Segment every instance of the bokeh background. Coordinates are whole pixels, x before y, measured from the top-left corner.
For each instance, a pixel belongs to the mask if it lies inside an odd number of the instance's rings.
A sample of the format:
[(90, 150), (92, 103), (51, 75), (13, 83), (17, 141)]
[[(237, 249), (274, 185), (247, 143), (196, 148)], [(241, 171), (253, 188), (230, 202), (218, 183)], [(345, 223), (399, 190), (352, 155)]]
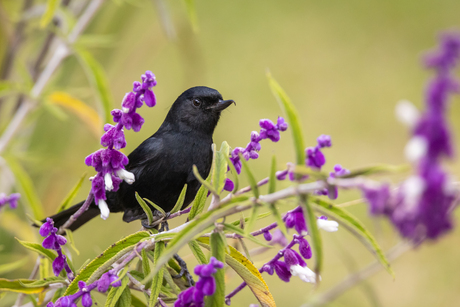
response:
[[(91, 53), (102, 65), (106, 73), (114, 108), (119, 106), (124, 95), (145, 70), (154, 71), (159, 85), (154, 89), (158, 100), (157, 107), (139, 110), (146, 121), (140, 133), (128, 132), (126, 154), (156, 131), (176, 97), (188, 87), (205, 85), (219, 90), (225, 99), (234, 99), (237, 104), (224, 112), (214, 135), (217, 145), (225, 140), (233, 147), (247, 145), (251, 130), (257, 130), (260, 118), (277, 119), (281, 112), (269, 89), (265, 74), (268, 69), (289, 95), (301, 115), (306, 145), (314, 145), (319, 134), (331, 134), (333, 147), (325, 150), (328, 172), (337, 162), (349, 169), (380, 163), (404, 164), (403, 148), (409, 137), (407, 129), (395, 120), (394, 107), (399, 100), (408, 99), (421, 108), (424, 102), (424, 87), (431, 73), (421, 66), (422, 53), (436, 45), (438, 33), (447, 29), (460, 29), (460, 2), (452, 0), (403, 1), (399, 0), (375, 1), (354, 0), (290, 1), (257, 0), (211, 1), (196, 0), (198, 31), (193, 31), (184, 1), (117, 0), (106, 1), (77, 44)], [(48, 106), (47, 96), (57, 90), (67, 92), (102, 113), (97, 98), (76, 58), (71, 56), (64, 61), (42, 96), (43, 106), (33, 112), (6, 152), (16, 157), (30, 176), (47, 215), (53, 214), (61, 201), (84, 172), (93, 173), (84, 163), (84, 157), (99, 148), (99, 140), (79, 118), (67, 110)], [(457, 306), (460, 301), (460, 247), (460, 229), (456, 228), (437, 242), (429, 242), (405, 254), (393, 262), (396, 280), (383, 271), (349, 291), (327, 306)], [(323, 233), (326, 260), (321, 284), (316, 288), (295, 278), (287, 284), (272, 276), (265, 277), (278, 306), (300, 306), (342, 280), (349, 273), (374, 261), (373, 256), (352, 236), (342, 230), (335, 233)], [(95, 219), (74, 234), (81, 255), (74, 255), (76, 266), (95, 256), (115, 241), (139, 229), (139, 223), (121, 223), (121, 215), (112, 214), (108, 220)], [(37, 231), (27, 227), (24, 209), (4, 210), (0, 213), (0, 266), (29, 254), (13, 237), (38, 241)], [(287, 131), (278, 143), (263, 142), (259, 160), (251, 161), (250, 166), (260, 180), (268, 175), (271, 156), (276, 153), (279, 170), (294, 159), (292, 140)], [(38, 19), (31, 17), (25, 31), (26, 40), (18, 51), (13, 79), (22, 81), (47, 32), (38, 27)], [(400, 241), (386, 220), (369, 219), (365, 203), (347, 208), (366, 224), (386, 251)], [(21, 0), (2, 0), (1, 9), (0, 57), (4, 55), (11, 38), (13, 24), (20, 18)], [(460, 144), (460, 100), (453, 98), (449, 116), (456, 143)], [(6, 127), (15, 99), (10, 95), (4, 100), (0, 117), (0, 130)], [(33, 255), (21, 269), (1, 276), (9, 278), (27, 277), (35, 261)], [(257, 301), (247, 289), (232, 300), (234, 306), (246, 306)], [(340, 203), (359, 198), (359, 193), (344, 191), (336, 202)], [(227, 292), (240, 283), (239, 277), (229, 271)], [(460, 176), (460, 163), (453, 161), (445, 165), (454, 176)], [(84, 199), (91, 185), (86, 180), (77, 198)], [(15, 296), (9, 296), (0, 301), (0, 306), (11, 306)], [(180, 252), (193, 267), (194, 259), (186, 249)], [(261, 266), (270, 255), (254, 257), (256, 266)], [(170, 18), (170, 27), (165, 29), (161, 19)], [(270, 222), (269, 218), (258, 222), (259, 227)], [(397, 182), (401, 177), (384, 178)], [(160, 6), (168, 13), (161, 13)]]

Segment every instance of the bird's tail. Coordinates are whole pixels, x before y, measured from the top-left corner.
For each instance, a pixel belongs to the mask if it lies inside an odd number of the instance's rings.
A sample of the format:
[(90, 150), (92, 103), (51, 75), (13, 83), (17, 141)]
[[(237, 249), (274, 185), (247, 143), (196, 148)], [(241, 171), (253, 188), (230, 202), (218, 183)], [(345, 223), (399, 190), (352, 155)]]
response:
[[(73, 222), (69, 228), (72, 231), (74, 231), (84, 224), (100, 214), (99, 208), (92, 203), (86, 211)], [(65, 223), (71, 216), (77, 212), (85, 201), (79, 203), (50, 217), (54, 222), (54, 226), (58, 228), (65, 224)]]

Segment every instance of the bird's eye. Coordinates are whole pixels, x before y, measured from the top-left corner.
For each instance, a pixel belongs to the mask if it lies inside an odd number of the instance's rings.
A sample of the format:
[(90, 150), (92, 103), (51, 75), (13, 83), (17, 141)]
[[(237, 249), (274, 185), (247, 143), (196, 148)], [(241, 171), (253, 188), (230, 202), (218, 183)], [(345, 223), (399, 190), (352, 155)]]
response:
[(193, 102), (194, 106), (198, 107), (199, 106), (201, 105), (201, 101), (198, 99), (193, 99)]

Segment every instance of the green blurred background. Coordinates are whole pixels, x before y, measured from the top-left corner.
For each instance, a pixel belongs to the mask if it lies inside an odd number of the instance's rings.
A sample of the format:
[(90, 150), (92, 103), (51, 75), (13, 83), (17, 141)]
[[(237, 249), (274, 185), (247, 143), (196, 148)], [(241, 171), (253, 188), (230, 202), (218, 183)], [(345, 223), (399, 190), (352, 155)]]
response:
[[(78, 44), (89, 51), (103, 66), (107, 74), (114, 107), (118, 107), (124, 95), (145, 70), (153, 70), (159, 83), (155, 89), (158, 101), (156, 108), (139, 110), (146, 121), (141, 132), (127, 132), (127, 154), (158, 128), (175, 98), (188, 87), (204, 85), (218, 89), (225, 99), (234, 99), (237, 104), (224, 112), (214, 135), (217, 145), (226, 139), (232, 147), (247, 145), (251, 130), (257, 130), (260, 118), (277, 119), (281, 112), (269, 89), (265, 75), (267, 68), (286, 91), (300, 112), (307, 146), (314, 145), (317, 135), (331, 134), (333, 147), (325, 150), (328, 172), (338, 162), (348, 169), (379, 163), (404, 164), (403, 148), (409, 137), (408, 130), (394, 118), (394, 106), (401, 99), (408, 99), (419, 107), (423, 106), (424, 87), (431, 74), (421, 66), (421, 55), (437, 43), (436, 37), (440, 32), (460, 26), (460, 2), (452, 0), (386, 1), (359, 0), (339, 1), (274, 1), (270, 0), (196, 1), (199, 31), (194, 34), (183, 1), (164, 1), (175, 33), (169, 38), (161, 24), (157, 2), (145, 0), (106, 1)], [(460, 304), (460, 247), (460, 230), (456, 229), (437, 242), (425, 244), (394, 261), (395, 281), (384, 270), (326, 306), (456, 306)], [(57, 116), (47, 108), (40, 108), (31, 115), (18, 136), (9, 146), (8, 153), (16, 156), (32, 178), (47, 214), (53, 214), (61, 201), (84, 172), (93, 173), (84, 163), (84, 157), (100, 147), (99, 141), (76, 116), (64, 110), (66, 116)], [(326, 261), (321, 285), (317, 288), (294, 277), (288, 285), (273, 276), (265, 277), (278, 306), (299, 306), (342, 280), (348, 273), (373, 261), (373, 257), (354, 237), (342, 230), (336, 233), (323, 233)], [(139, 223), (121, 224), (121, 215), (112, 214), (107, 221), (96, 219), (74, 234), (81, 255), (74, 255), (77, 268), (87, 259), (95, 256), (116, 240), (139, 229)], [(91, 89), (80, 65), (74, 57), (69, 57), (54, 75), (53, 82), (45, 90), (43, 98), (57, 90), (64, 91), (98, 109), (97, 97)], [(14, 240), (14, 236), (24, 239), (38, 239), (36, 232), (20, 226), (14, 219), (15, 213), (8, 209), (0, 213), (0, 265), (27, 255), (27, 251)], [(259, 179), (266, 177), (272, 153), (277, 155), (279, 170), (295, 158), (290, 133), (284, 133), (279, 143), (263, 142), (259, 160), (252, 160), (250, 165)], [(45, 35), (33, 19), (26, 31), (28, 40), (19, 51), (13, 78), (20, 80), (24, 69), (36, 55)], [(368, 218), (366, 205), (362, 204), (348, 208), (369, 227), (386, 251), (400, 239), (386, 221)], [(2, 0), (2, 33), (0, 39), (0, 57), (4, 54), (8, 41), (9, 14), (18, 17), (19, 0)], [(460, 99), (453, 99), (449, 115), (456, 143), (460, 144)], [(257, 301), (247, 289), (232, 300), (234, 306), (246, 306)], [(7, 274), (7, 278), (27, 277), (35, 259), (31, 256), (24, 269)], [(240, 283), (239, 277), (229, 271), (227, 292)], [(343, 191), (337, 203), (359, 198), (360, 194)], [(460, 163), (446, 164), (450, 172), (459, 177)], [(77, 198), (84, 199), (91, 184), (86, 181)], [(6, 107), (1, 115), (0, 129), (4, 130), (8, 116)], [(254, 257), (256, 266), (261, 266), (270, 255)], [(194, 266), (194, 260), (185, 249), (181, 254)], [(4, 102), (11, 105), (15, 102), (11, 97)], [(13, 296), (0, 302), (8, 305)], [(271, 220), (267, 219), (257, 225), (262, 226)], [(25, 220), (21, 208), (17, 213)]]

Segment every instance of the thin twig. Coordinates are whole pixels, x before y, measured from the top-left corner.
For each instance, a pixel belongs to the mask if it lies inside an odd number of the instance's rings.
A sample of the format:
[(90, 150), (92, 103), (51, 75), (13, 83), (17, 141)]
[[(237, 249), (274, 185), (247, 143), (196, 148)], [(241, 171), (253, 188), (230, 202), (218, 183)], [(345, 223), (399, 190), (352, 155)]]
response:
[(70, 217), (60, 228), (58, 233), (62, 235), (65, 231), (67, 229), (87, 210), (93, 201), (94, 197), (94, 195), (91, 190), (87, 198), (81, 207), (72, 215)]
[[(29, 95), (34, 99), (38, 98), (41, 93), (53, 74), (64, 58), (66, 58), (70, 53), (68, 48), (65, 43), (61, 41), (56, 48), (50, 60), (38, 77)], [(26, 101), (22, 103), (9, 124), (0, 138), (0, 155), (6, 148), (6, 147), (18, 130), (21, 124), (28, 114), (35, 106), (36, 102)], [(104, 0), (92, 0), (89, 4), (84, 12), (78, 20), (67, 38), (67, 42), (70, 44), (74, 43), (79, 36), (87, 26), (94, 15)]]

